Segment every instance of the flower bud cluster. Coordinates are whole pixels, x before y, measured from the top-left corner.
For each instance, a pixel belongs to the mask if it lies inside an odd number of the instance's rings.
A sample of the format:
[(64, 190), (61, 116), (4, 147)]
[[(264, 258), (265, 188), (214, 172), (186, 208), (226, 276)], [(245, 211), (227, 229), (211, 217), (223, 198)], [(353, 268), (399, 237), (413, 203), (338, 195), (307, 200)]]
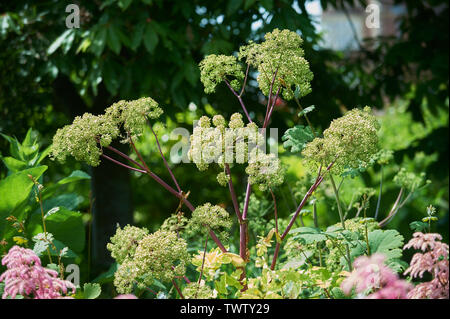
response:
[(240, 81), (244, 79), (244, 74), (241, 67), (238, 63), (236, 57), (233, 56), (219, 55), (212, 54), (207, 56), (201, 61), (199, 65), (200, 69), (200, 79), (204, 86), (205, 93), (211, 93), (215, 92), (216, 86), (228, 77), (233, 77), (230, 83), (234, 90), (238, 90), (240, 86)]
[(232, 222), (228, 212), (222, 207), (217, 205), (212, 205), (210, 202), (205, 204), (197, 207), (194, 211), (188, 225), (189, 229), (193, 232), (201, 232), (207, 234), (209, 230), (218, 231), (223, 238), (227, 236), (226, 230), (230, 229), (232, 225)]
[(272, 94), (275, 94), (279, 87), (283, 96), (286, 100), (291, 100), (294, 96), (294, 91), (299, 88), (299, 97), (305, 96), (311, 92), (310, 83), (313, 77), (308, 61), (304, 59), (304, 52), (301, 46), (303, 42), (302, 38), (296, 33), (288, 30), (282, 30), (276, 29), (265, 34), (265, 41), (259, 44), (251, 42), (246, 46), (241, 47), (239, 53), (239, 59), (244, 59), (248, 64), (257, 68), (259, 73), (257, 80), (260, 88), (264, 95), (268, 96), (275, 71), (277, 70), (276, 77), (272, 89)]
[(119, 293), (131, 293), (133, 288), (134, 284), (141, 288), (151, 285), (155, 279), (162, 281), (170, 281), (176, 276), (181, 276), (185, 274), (186, 265), (189, 261), (189, 255), (187, 251), (187, 244), (185, 240), (178, 237), (174, 231), (159, 230), (149, 235), (147, 230), (130, 226), (126, 226), (123, 230), (119, 228), (116, 233), (111, 239), (111, 244), (108, 244), (108, 248), (119, 265), (114, 277), (114, 283)]
[(154, 118), (158, 118), (163, 112), (156, 101), (150, 98), (142, 98), (134, 101), (120, 101), (107, 108), (104, 114), (95, 116), (89, 113), (76, 117), (71, 125), (58, 129), (53, 139), (52, 151), (51, 155), (53, 159), (57, 159), (63, 162), (68, 156), (72, 156), (79, 161), (83, 161), (92, 166), (98, 166), (100, 162), (100, 157), (102, 153), (102, 148), (110, 145), (112, 140), (120, 136), (122, 129), (133, 135), (138, 135), (142, 133), (146, 121), (146, 117)]
[(378, 150), (378, 139), (377, 132), (380, 127), (370, 108), (366, 106), (363, 110), (353, 109), (340, 118), (333, 120), (329, 128), (324, 131), (323, 138), (316, 138), (308, 144), (302, 152), (305, 158), (315, 163), (315, 166), (322, 164), (325, 167), (334, 161), (333, 170), (340, 174), (347, 168), (354, 169), (361, 167), (368, 166), (371, 161), (372, 157)]

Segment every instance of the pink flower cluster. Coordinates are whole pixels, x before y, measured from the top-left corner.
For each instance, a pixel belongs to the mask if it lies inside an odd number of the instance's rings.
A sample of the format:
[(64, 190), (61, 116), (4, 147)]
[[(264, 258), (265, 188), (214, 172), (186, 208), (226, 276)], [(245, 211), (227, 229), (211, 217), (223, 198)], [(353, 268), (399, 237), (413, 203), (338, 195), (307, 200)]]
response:
[(138, 299), (135, 295), (131, 294), (119, 294), (121, 295), (117, 295), (114, 299)]
[[(375, 254), (369, 257), (365, 256), (358, 257), (353, 263), (354, 269), (350, 276), (343, 281), (341, 285), (341, 288), (345, 294), (349, 295), (355, 286), (356, 293), (362, 298), (371, 299), (406, 299), (408, 291), (412, 289), (412, 285), (405, 281), (400, 279), (391, 269), (384, 264), (385, 256), (381, 254)], [(365, 296), (365, 293), (370, 293), (369, 295)]]
[(69, 287), (74, 294), (76, 289), (72, 282), (59, 279), (56, 271), (45, 268), (41, 266), (41, 262), (38, 256), (31, 250), (17, 246), (13, 246), (2, 260), (2, 265), (6, 265), (7, 269), (0, 277), (0, 282), (5, 282), (4, 292), (1, 298), (5, 299), (9, 296), (13, 299), (19, 294), (27, 298), (42, 299), (66, 298), (61, 295), (67, 293)]
[(424, 253), (417, 252), (412, 259), (409, 268), (405, 271), (405, 275), (409, 274), (413, 278), (422, 278), (425, 271), (432, 275), (431, 281), (418, 284), (415, 288), (408, 293), (408, 298), (415, 299), (449, 299), (449, 257), (448, 259), (449, 247), (447, 244), (441, 242), (442, 235), (434, 233), (424, 234), (420, 232), (415, 232), (411, 240), (404, 247), (403, 249), (412, 248), (420, 250)]

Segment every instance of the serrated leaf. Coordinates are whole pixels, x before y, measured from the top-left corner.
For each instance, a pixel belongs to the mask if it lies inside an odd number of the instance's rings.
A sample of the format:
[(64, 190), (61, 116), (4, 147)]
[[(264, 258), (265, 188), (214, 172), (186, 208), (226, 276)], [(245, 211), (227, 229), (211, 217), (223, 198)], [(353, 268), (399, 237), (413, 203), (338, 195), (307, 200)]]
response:
[(101, 286), (97, 283), (85, 283), (83, 287), (84, 292), (83, 293), (85, 299), (94, 299), (98, 297), (100, 295), (101, 291)]
[(318, 228), (306, 227), (300, 227), (295, 229), (291, 230), (291, 233), (296, 234), (293, 238), (294, 239), (298, 239), (302, 240), (305, 244), (309, 244), (317, 242), (321, 242), (327, 240), (327, 236), (319, 229)]
[(420, 221), (414, 221), (409, 224), (410, 229), (416, 232), (424, 232), (422, 231), (427, 230), (429, 225), (427, 223)]
[(282, 141), (284, 141), (283, 146), (287, 151), (290, 147), (290, 152), (294, 153), (301, 152), (305, 148), (308, 143), (314, 139), (314, 135), (309, 127), (301, 125), (298, 125), (294, 127), (287, 130), (282, 137)]

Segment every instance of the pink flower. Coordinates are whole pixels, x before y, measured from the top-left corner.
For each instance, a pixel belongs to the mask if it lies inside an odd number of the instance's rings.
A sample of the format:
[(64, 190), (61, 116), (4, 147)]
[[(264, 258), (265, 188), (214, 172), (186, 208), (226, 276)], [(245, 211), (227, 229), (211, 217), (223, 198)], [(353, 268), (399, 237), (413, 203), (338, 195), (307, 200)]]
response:
[(121, 294), (117, 296), (113, 299), (138, 299), (135, 295), (131, 294)]
[[(407, 293), (412, 287), (410, 284), (403, 280), (399, 279), (397, 275), (388, 267), (384, 264), (385, 256), (381, 254), (375, 254), (371, 256), (360, 256), (353, 263), (354, 269), (348, 278), (343, 281), (341, 288), (346, 295), (350, 294), (354, 286), (357, 294), (368, 299), (406, 299)], [(364, 294), (370, 292), (372, 293), (364, 297)]]
[(411, 240), (404, 247), (404, 249), (411, 248), (419, 249), (424, 253), (416, 253), (411, 260), (409, 268), (405, 270), (405, 275), (409, 274), (413, 278), (422, 278), (424, 273), (427, 272), (431, 274), (433, 279), (431, 281), (419, 284), (412, 290), (408, 293), (408, 298), (415, 299), (438, 299), (449, 298), (449, 258), (448, 260), (449, 246), (439, 241), (443, 239), (440, 234), (424, 234), (420, 232), (415, 232)]
[(6, 265), (7, 269), (0, 277), (0, 282), (5, 282), (4, 292), (1, 298), (5, 299), (8, 297), (15, 298), (17, 294), (27, 297), (37, 299), (49, 299), (62, 298), (62, 294), (68, 293), (68, 288), (72, 289), (72, 294), (76, 290), (75, 286), (69, 281), (59, 279), (56, 271), (45, 268), (41, 266), (41, 262), (38, 256), (31, 250), (17, 246), (13, 246), (2, 260), (2, 265)]

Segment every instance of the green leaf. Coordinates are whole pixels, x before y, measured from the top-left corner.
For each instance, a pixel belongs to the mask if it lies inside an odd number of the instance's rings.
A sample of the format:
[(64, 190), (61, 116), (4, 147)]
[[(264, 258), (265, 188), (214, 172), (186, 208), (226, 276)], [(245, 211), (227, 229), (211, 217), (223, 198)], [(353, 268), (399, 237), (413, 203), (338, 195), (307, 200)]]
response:
[(101, 292), (101, 288), (100, 284), (96, 283), (85, 283), (83, 287), (83, 294), (85, 299), (93, 299), (97, 298), (100, 294)]
[(306, 114), (311, 112), (316, 108), (314, 107), (316, 106), (312, 105), (308, 107), (303, 109), (302, 111), (298, 113), (298, 117), (301, 117)]
[(309, 244), (313, 243), (320, 242), (327, 240), (327, 236), (319, 229), (318, 228), (306, 227), (298, 227), (300, 228), (292, 229), (290, 233), (293, 234), (298, 234), (293, 237), (293, 239), (298, 239), (302, 240), (305, 244)]
[[(45, 220), (47, 232), (52, 233), (55, 239), (63, 243), (77, 253), (82, 252), (85, 244), (85, 228), (82, 219), (82, 213), (71, 211), (63, 207), (59, 207), (59, 210), (45, 217)], [(41, 214), (34, 213), (30, 218), (28, 232), (33, 236), (43, 231)]]
[(113, 263), (107, 271), (102, 273), (92, 281), (98, 283), (100, 283), (101, 284), (113, 281), (114, 275), (117, 270), (117, 263)]
[(36, 180), (47, 170), (47, 166), (40, 166), (38, 167), (28, 169), (12, 174), (0, 181), (0, 238), (2, 238), (6, 232), (7, 221), (4, 219), (10, 215), (17, 215), (22, 212), (15, 211), (16, 208), (28, 198), (34, 184), (32, 180), (27, 175), (32, 175)]
[(104, 49), (106, 43), (107, 29), (105, 28), (101, 28), (101, 29), (94, 33), (92, 43), (90, 47), (92, 52), (98, 57), (101, 55)]
[(114, 53), (118, 54), (120, 53), (121, 45), (120, 39), (115, 27), (113, 26), (115, 25), (110, 25), (109, 29), (108, 27), (107, 38), (107, 42), (108, 46)]
[(291, 147), (290, 151), (293, 153), (301, 152), (305, 148), (308, 143), (314, 139), (314, 135), (309, 127), (301, 125), (298, 125), (294, 127), (287, 130), (284, 134), (282, 138), (283, 142), (284, 140), (283, 147), (287, 150)]
[(27, 168), (27, 163), (24, 162), (19, 160), (12, 157), (1, 157), (2, 160), (4, 164), (11, 173), (14, 173), (18, 172)]
[(155, 48), (159, 41), (158, 36), (154, 28), (150, 22), (146, 27), (145, 29), (144, 36), (143, 41), (144, 39), (144, 45), (146, 48), (148, 52), (152, 54)]
[(136, 50), (140, 45), (142, 41), (143, 36), (145, 27), (147, 25), (143, 22), (140, 22), (136, 27), (132, 35), (131, 36), (131, 48), (132, 50)]
[(69, 176), (64, 178), (57, 183), (60, 184), (65, 184), (78, 181), (80, 180), (91, 179), (90, 175), (80, 170), (74, 170)]
[(50, 55), (56, 51), (64, 42), (70, 40), (71, 38), (71, 34), (75, 33), (73, 29), (69, 29), (64, 32), (51, 44), (47, 50), (47, 54)]
[(118, 4), (120, 8), (121, 8), (123, 12), (124, 11), (129, 7), (132, 2), (132, 0), (119, 0)]
[[(368, 234), (368, 238), (370, 249), (370, 254), (380, 253), (386, 256), (386, 262), (387, 262), (393, 259), (397, 259), (402, 257), (402, 248), (404, 240), (403, 236), (397, 231), (392, 229), (386, 230), (377, 229), (373, 231)], [(360, 256), (366, 253), (366, 242), (362, 240), (359, 240), (357, 245), (355, 245), (351, 251), (352, 257)]]
[(409, 224), (410, 229), (416, 232), (423, 232), (423, 231), (428, 229), (429, 225), (427, 223), (420, 221), (414, 221)]

